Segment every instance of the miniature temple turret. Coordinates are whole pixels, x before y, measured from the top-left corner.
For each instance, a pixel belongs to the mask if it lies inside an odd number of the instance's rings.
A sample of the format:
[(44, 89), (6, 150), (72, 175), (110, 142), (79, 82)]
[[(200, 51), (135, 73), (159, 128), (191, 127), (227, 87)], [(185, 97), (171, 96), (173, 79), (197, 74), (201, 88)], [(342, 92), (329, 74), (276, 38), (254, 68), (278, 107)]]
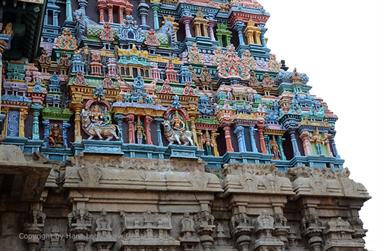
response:
[(147, 16), (149, 12), (149, 5), (144, 1), (146, 0), (142, 0), (139, 4), (138, 6), (138, 10), (141, 20), (141, 28), (145, 30), (147, 30), (149, 29), (149, 25), (147, 25)]

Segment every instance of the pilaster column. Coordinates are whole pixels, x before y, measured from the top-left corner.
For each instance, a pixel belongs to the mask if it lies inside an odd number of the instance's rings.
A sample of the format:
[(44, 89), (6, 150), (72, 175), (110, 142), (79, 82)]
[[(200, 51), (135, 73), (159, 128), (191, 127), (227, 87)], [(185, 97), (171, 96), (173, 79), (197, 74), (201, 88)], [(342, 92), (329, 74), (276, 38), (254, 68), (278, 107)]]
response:
[(304, 152), (306, 156), (312, 155), (311, 146), (311, 144), (309, 138), (310, 135), (308, 131), (303, 131), (300, 136), (301, 140), (302, 140)]
[(283, 147), (283, 141), (282, 136), (278, 136), (277, 138), (277, 142), (280, 150), (281, 156), (281, 160), (286, 160), (286, 158)]
[(252, 149), (253, 154), (254, 153), (258, 153), (258, 149), (257, 148), (254, 134), (256, 129), (255, 130), (254, 126), (250, 126), (249, 129), (250, 137), (250, 141)]
[(202, 26), (203, 24), (203, 36), (205, 37), (209, 37), (208, 31), (209, 27), (207, 23), (203, 23)]
[(33, 116), (32, 133), (32, 139), (35, 140), (40, 140), (39, 129), (39, 121), (40, 109), (36, 108), (34, 108), (33, 111)]
[(99, 10), (99, 21), (100, 23), (104, 23), (105, 21), (104, 15), (105, 13), (104, 14), (104, 10), (105, 12), (104, 7), (100, 7)]
[(239, 125), (235, 128), (234, 132), (237, 136), (238, 144), (239, 148), (239, 152), (246, 152), (245, 136), (244, 131), (244, 127)]
[(227, 152), (234, 152), (234, 150), (232, 144), (231, 138), (230, 127), (231, 126), (227, 125), (223, 127), (224, 133), (225, 133), (226, 149)]
[(238, 34), (239, 44), (241, 45), (245, 45), (244, 37), (243, 34), (243, 30), (245, 26), (244, 22), (240, 21), (237, 21), (234, 26), (234, 28), (237, 32)]
[(44, 127), (44, 141), (43, 146), (47, 148), (49, 146), (49, 142), (50, 128), (50, 121), (48, 120), (43, 120), (42, 123)]
[(212, 143), (213, 151), (214, 156), (218, 157), (219, 155), (219, 153), (216, 139), (219, 134), (217, 133), (215, 132), (217, 131), (211, 131), (211, 139)]
[(55, 10), (53, 13), (53, 24), (54, 26), (58, 26), (58, 14)]
[(215, 21), (209, 21), (208, 27), (209, 29), (209, 34), (211, 41), (216, 41), (214, 34), (214, 31)]
[(295, 132), (295, 130), (290, 130), (290, 133), (289, 131), (292, 146), (293, 150), (294, 156), (295, 157), (301, 156), (297, 143)]
[(195, 118), (193, 115), (190, 119), (191, 121), (190, 126), (193, 137), (193, 140), (196, 146), (198, 147), (200, 145), (198, 140), (196, 127), (195, 124)]
[(109, 23), (113, 23), (114, 22), (113, 17), (113, 7), (112, 5), (108, 5), (108, 21)]
[(124, 9), (124, 8), (120, 7), (119, 10), (119, 22), (121, 25), (123, 21)]
[(333, 134), (332, 133), (329, 137), (329, 138), (331, 149), (333, 153), (333, 154), (336, 158), (340, 158), (339, 153), (338, 153), (335, 141), (335, 135)]
[(145, 116), (144, 124), (145, 124), (146, 143), (147, 144), (151, 145), (153, 144), (151, 136), (151, 124), (153, 120), (153, 118), (149, 116)]
[(155, 118), (156, 125), (156, 129), (158, 142), (158, 146), (163, 146), (162, 134), (161, 129), (161, 125), (162, 119), (158, 118), (156, 120)]
[(267, 151), (267, 154), (272, 154), (270, 145), (269, 141), (270, 143), (270, 139), (269, 135), (264, 135), (264, 140)]
[(25, 136), (25, 121), (27, 117), (28, 112), (26, 108), (21, 108), (20, 110), (19, 127), (19, 137), (20, 137), (24, 138)]
[(261, 45), (264, 47), (266, 47), (265, 34), (267, 30), (262, 23), (260, 26), (259, 24), (260, 31), (261, 29), (260, 37)]
[(120, 139), (122, 143), (124, 143), (124, 139), (123, 126), (123, 122), (125, 118), (125, 116), (121, 114), (116, 114), (114, 117), (117, 123), (119, 131)]
[(129, 114), (128, 116), (127, 114), (128, 126), (129, 142), (130, 144), (134, 144), (135, 143), (135, 139), (134, 130), (135, 132), (134, 124), (135, 118), (133, 114)]
[(62, 125), (62, 131), (63, 143), (64, 147), (66, 147), (67, 149), (68, 145), (68, 137), (67, 132), (68, 130), (71, 126), (71, 124), (67, 122), (64, 121)]
[(184, 16), (182, 20), (183, 20), (184, 25), (185, 29), (185, 34), (186, 38), (192, 38), (191, 30), (190, 25), (192, 18), (193, 17), (185, 16)]
[(80, 143), (82, 141), (81, 128), (81, 119), (80, 114), (82, 106), (81, 104), (74, 104), (74, 113), (75, 137), (75, 141), (76, 143)]
[(154, 28), (155, 31), (159, 30), (159, 25), (158, 14), (158, 10), (161, 8), (157, 5), (152, 5), (153, 14)]
[(265, 144), (264, 131), (264, 124), (262, 123), (258, 123), (260, 124), (257, 124), (258, 129), (259, 141), (261, 149), (261, 151), (263, 154), (267, 154), (266, 143)]

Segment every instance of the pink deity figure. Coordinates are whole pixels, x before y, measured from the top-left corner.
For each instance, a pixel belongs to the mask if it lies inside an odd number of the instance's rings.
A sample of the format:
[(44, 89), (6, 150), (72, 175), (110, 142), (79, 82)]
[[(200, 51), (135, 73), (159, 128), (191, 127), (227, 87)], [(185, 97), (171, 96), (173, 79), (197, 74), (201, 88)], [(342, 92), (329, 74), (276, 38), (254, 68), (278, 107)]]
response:
[(169, 83), (169, 81), (167, 78), (163, 83), (161, 93), (172, 93), (171, 87)]
[(106, 88), (112, 88), (114, 87), (113, 82), (109, 75), (106, 75), (103, 81), (103, 87)]
[(105, 22), (103, 26), (103, 28), (101, 32), (99, 38), (103, 41), (105, 50), (110, 48), (110, 43), (114, 41), (114, 36), (109, 22)]
[(194, 95), (194, 91), (192, 87), (191, 88), (191, 83), (188, 81), (187, 81), (184, 88), (183, 94), (186, 95)]
[(279, 147), (274, 137), (270, 142), (271, 151), (273, 155), (273, 159), (275, 160), (279, 160), (280, 158), (280, 154)]
[(160, 40), (159, 42), (158, 37), (153, 29), (150, 29), (147, 33), (146, 38), (144, 43), (147, 45), (151, 46), (155, 46), (156, 47), (160, 46)]

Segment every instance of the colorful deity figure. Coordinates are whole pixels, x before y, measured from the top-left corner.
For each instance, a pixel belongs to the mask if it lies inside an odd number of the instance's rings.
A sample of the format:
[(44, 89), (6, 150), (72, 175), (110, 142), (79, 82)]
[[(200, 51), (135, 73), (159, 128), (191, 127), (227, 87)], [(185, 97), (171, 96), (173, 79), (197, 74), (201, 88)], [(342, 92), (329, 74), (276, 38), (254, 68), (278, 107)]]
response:
[(280, 153), (279, 146), (276, 141), (274, 135), (272, 140), (270, 140), (270, 144), (271, 152), (273, 155), (273, 159), (275, 160), (279, 160), (280, 158)]
[(188, 54), (188, 63), (193, 64), (203, 64), (203, 54), (199, 52), (197, 46), (195, 42), (190, 48)]
[(106, 140), (111, 140), (112, 138), (119, 139), (117, 131), (119, 132), (118, 127), (115, 125), (111, 124), (111, 119), (107, 107), (99, 102), (95, 102), (88, 108), (83, 110), (81, 116), (81, 120), (83, 129), (89, 136), (88, 140), (90, 140), (97, 136), (100, 140), (106, 137)]
[(84, 76), (83, 73), (79, 72), (76, 75), (76, 77), (74, 81), (74, 84), (77, 85), (82, 86), (86, 86), (87, 84)]
[(63, 141), (62, 130), (59, 125), (58, 123), (53, 123), (51, 127), (49, 138), (49, 145), (53, 147), (60, 147), (63, 145)]
[(271, 54), (269, 60), (269, 71), (274, 72), (279, 72), (280, 70), (280, 64), (281, 63), (277, 62), (276, 56), (275, 54)]
[(194, 92), (193, 88), (191, 87), (191, 83), (188, 81), (187, 81), (184, 88), (183, 94), (189, 96), (193, 96), (195, 95)]
[(322, 145), (328, 144), (327, 143), (327, 139), (321, 135), (318, 128), (316, 128), (316, 130), (312, 133), (310, 133), (310, 142), (314, 144), (316, 149), (316, 151), (318, 155), (322, 155), (323, 153), (322, 149)]
[(103, 28), (99, 36), (99, 38), (103, 41), (104, 45), (104, 48), (109, 49), (110, 47), (110, 43), (114, 41), (114, 37), (113, 32), (112, 30), (109, 22), (105, 22), (103, 26)]
[(146, 137), (145, 131), (142, 123), (140, 119), (140, 118), (139, 116), (135, 127), (136, 134), (137, 144), (143, 144), (143, 141)]
[(160, 42), (157, 35), (153, 29), (151, 29), (147, 32), (146, 37), (144, 43), (145, 44), (149, 46), (158, 47), (160, 46)]
[(109, 75), (106, 75), (103, 80), (103, 87), (106, 88), (114, 88), (114, 84), (112, 80)]
[(222, 57), (221, 61), (218, 65), (217, 70), (218, 68), (218, 74), (220, 78), (228, 79), (231, 78), (238, 78), (244, 80), (248, 80), (250, 77), (249, 73), (250, 69), (249, 67), (245, 67), (245, 66), (237, 54), (233, 45), (232, 45), (228, 47), (227, 51)]
[(207, 155), (212, 155), (211, 146), (212, 148), (212, 140), (210, 134), (208, 130), (205, 131), (207, 132), (203, 133), (205, 134), (201, 133), (201, 144), (203, 145), (203, 149), (204, 149)]
[(164, 134), (170, 145), (176, 143), (180, 145), (194, 145), (194, 143), (192, 137), (193, 136), (191, 131), (187, 130), (186, 129), (185, 124), (183, 120), (177, 111), (171, 115), (169, 120), (165, 120), (163, 123), (164, 130)]
[(250, 51), (248, 50), (244, 50), (242, 53), (242, 55), (241, 60), (244, 65), (249, 68), (249, 72), (251, 70), (255, 70), (256, 68), (256, 63), (252, 56)]

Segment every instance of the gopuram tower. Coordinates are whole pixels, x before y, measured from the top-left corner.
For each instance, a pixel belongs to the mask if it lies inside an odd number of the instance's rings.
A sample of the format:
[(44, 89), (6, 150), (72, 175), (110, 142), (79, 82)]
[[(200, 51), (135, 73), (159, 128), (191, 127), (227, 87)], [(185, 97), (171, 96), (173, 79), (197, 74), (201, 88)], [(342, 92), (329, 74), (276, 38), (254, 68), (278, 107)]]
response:
[(0, 251), (27, 251), (363, 251), (365, 231), (358, 212), (370, 196), (363, 185), (351, 180), (336, 147), (335, 124), (338, 119), (323, 99), (312, 94), (308, 76), (295, 69), (289, 70), (284, 61), (279, 62), (267, 46), (265, 34), (269, 14), (257, 0), (21, 0), (4, 2), (0, 14), (1, 89), (0, 110)]

